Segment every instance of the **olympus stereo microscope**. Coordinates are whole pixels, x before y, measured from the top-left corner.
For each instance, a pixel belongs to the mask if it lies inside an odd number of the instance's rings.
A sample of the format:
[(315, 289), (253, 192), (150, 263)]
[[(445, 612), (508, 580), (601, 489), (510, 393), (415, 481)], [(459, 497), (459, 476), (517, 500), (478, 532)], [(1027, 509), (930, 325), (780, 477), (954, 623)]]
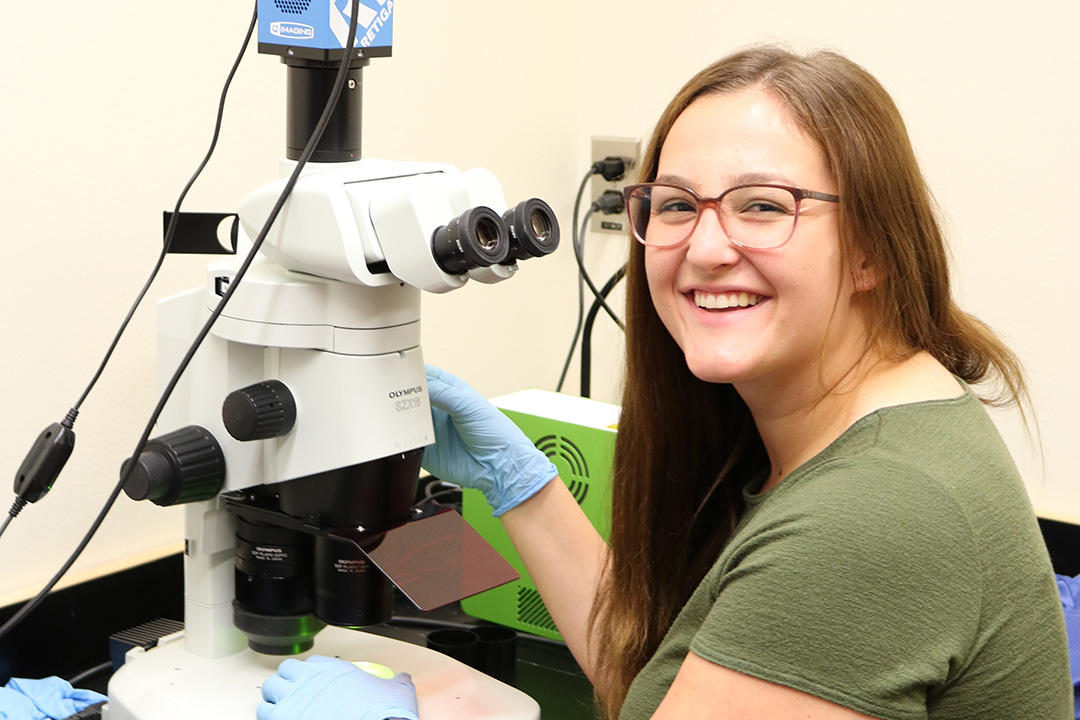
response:
[[(414, 507), (421, 455), (434, 440), (420, 340), (420, 295), (457, 290), (470, 279), (490, 284), (512, 277), (520, 260), (549, 254), (558, 246), (559, 228), (550, 206), (535, 197), (508, 209), (496, 176), (480, 167), (466, 172), (441, 164), (360, 159), (360, 72), (370, 57), (390, 55), (393, 0), (363, 0), (347, 85), (329, 126), (261, 248), (165, 406), (157, 429), (166, 430), (126, 463), (128, 495), (162, 505), (185, 504), (185, 624), (183, 636), (143, 653), (134, 650), (110, 682), (107, 719), (253, 718), (261, 684), (285, 656), (309, 652), (381, 664), (413, 675), (424, 720), (537, 719), (539, 706), (521, 692), (426, 648), (352, 630), (390, 620), (394, 585), (423, 611), (516, 579), (517, 573), (451, 509), (430, 514)], [(279, 180), (258, 189), (241, 202), (238, 215), (245, 234), (254, 238), (269, 217), (331, 91), (347, 38), (351, 2), (259, 0), (259, 52), (280, 55), (288, 73), (287, 150)], [(158, 311), (159, 380), (166, 380), (237, 274), (237, 259), (211, 262), (205, 287), (162, 300)]]

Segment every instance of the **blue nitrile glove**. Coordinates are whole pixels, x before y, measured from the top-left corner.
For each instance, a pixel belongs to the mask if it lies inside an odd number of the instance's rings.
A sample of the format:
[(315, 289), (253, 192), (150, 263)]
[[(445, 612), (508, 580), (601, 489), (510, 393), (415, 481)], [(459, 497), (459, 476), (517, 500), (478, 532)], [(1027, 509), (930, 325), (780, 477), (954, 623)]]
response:
[(496, 517), (524, 502), (558, 475), (554, 465), (524, 434), (511, 420), (462, 380), (434, 366), (425, 365), (431, 404), (436, 443), (425, 448), (422, 463), (423, 468), (440, 479), (466, 487), (478, 489), (484, 494)]
[(5, 687), (0, 689), (0, 718), (15, 720), (43, 720), (48, 717), (39, 710), (30, 698), (16, 690)]
[(1080, 577), (1072, 577), (1057, 575), (1056, 577), (1065, 617), (1070, 659), (1071, 675), (1074, 686), (1074, 713), (1076, 718), (1080, 720)]
[(107, 700), (106, 696), (89, 690), (76, 689), (66, 680), (54, 676), (40, 679), (11, 678), (0, 695), (0, 717), (15, 718), (26, 720), (45, 718), (61, 720), (70, 716), (93, 704)]
[(262, 684), (262, 695), (265, 701), (257, 707), (257, 720), (385, 720), (392, 718), (406, 720), (418, 720), (416, 692), (409, 674), (401, 673), (388, 680), (377, 677), (343, 660), (321, 656), (313, 656), (304, 661), (289, 658), (280, 664), (277, 675), (271, 676)]

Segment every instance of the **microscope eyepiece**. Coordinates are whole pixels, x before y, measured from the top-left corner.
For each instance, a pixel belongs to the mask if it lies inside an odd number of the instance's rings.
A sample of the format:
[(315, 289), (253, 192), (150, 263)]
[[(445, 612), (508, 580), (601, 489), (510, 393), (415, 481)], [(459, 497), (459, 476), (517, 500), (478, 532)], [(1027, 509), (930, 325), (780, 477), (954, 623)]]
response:
[(529, 217), (531, 228), (537, 240), (541, 243), (545, 243), (549, 242), (553, 229), (549, 218), (541, 212), (534, 210)]
[(502, 239), (497, 223), (489, 217), (480, 217), (475, 224), (476, 239), (480, 246), (485, 252), (490, 253), (496, 251)]
[(435, 231), (432, 241), (432, 250), (435, 261), (444, 272), (456, 275), (478, 267), (486, 267), (503, 262), (507, 258), (510, 248), (507, 231), (502, 220), (496, 212), (488, 207), (478, 206), (466, 211)]
[(521, 202), (503, 214), (503, 220), (508, 230), (510, 247), (510, 251), (505, 263), (509, 264), (532, 257), (540, 257), (551, 253), (558, 247), (560, 236), (558, 221), (551, 207), (544, 201), (538, 198), (533, 198)]

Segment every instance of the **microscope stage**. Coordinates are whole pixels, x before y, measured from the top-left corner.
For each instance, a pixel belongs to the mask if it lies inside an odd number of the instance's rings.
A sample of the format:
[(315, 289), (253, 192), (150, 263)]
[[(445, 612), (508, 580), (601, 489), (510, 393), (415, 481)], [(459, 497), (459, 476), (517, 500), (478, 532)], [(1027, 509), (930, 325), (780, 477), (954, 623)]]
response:
[[(209, 659), (187, 653), (181, 638), (141, 654), (132, 654), (110, 681), (108, 689), (109, 702), (103, 718), (113, 720), (253, 720), (261, 699), (260, 686), (285, 658), (258, 654), (248, 649), (224, 658)], [(540, 708), (536, 701), (520, 691), (444, 655), (421, 646), (361, 632), (327, 626), (317, 637), (313, 650), (295, 657), (302, 659), (315, 654), (340, 657), (349, 661), (378, 663), (399, 672), (410, 672), (417, 689), (420, 718), (427, 720), (540, 720)]]

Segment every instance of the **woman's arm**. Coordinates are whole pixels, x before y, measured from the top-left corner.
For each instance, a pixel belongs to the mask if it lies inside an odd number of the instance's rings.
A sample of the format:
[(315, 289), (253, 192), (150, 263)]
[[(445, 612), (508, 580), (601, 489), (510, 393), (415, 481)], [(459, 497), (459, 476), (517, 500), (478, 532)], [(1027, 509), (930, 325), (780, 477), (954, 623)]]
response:
[(606, 557), (606, 546), (557, 473), (557, 468), (510, 419), (459, 378), (436, 367), (427, 366), (427, 379), (436, 443), (426, 448), (422, 466), (438, 478), (481, 491), (497, 517), (501, 518), (512, 542), (533, 578), (552, 617), (583, 670), (591, 676), (590, 644), (587, 637), (588, 619), (593, 606)]
[(588, 619), (595, 601), (607, 555), (607, 547), (564, 483), (556, 479), (520, 505), (502, 515), (504, 527), (535, 583), (549, 612), (572, 653), (586, 675), (592, 679), (595, 647), (590, 641)]
[(656, 720), (683, 720), (690, 718), (701, 720), (872, 720), (872, 717), (798, 690), (763, 680), (728, 669), (690, 653), (684, 661), (672, 685), (652, 718)]

